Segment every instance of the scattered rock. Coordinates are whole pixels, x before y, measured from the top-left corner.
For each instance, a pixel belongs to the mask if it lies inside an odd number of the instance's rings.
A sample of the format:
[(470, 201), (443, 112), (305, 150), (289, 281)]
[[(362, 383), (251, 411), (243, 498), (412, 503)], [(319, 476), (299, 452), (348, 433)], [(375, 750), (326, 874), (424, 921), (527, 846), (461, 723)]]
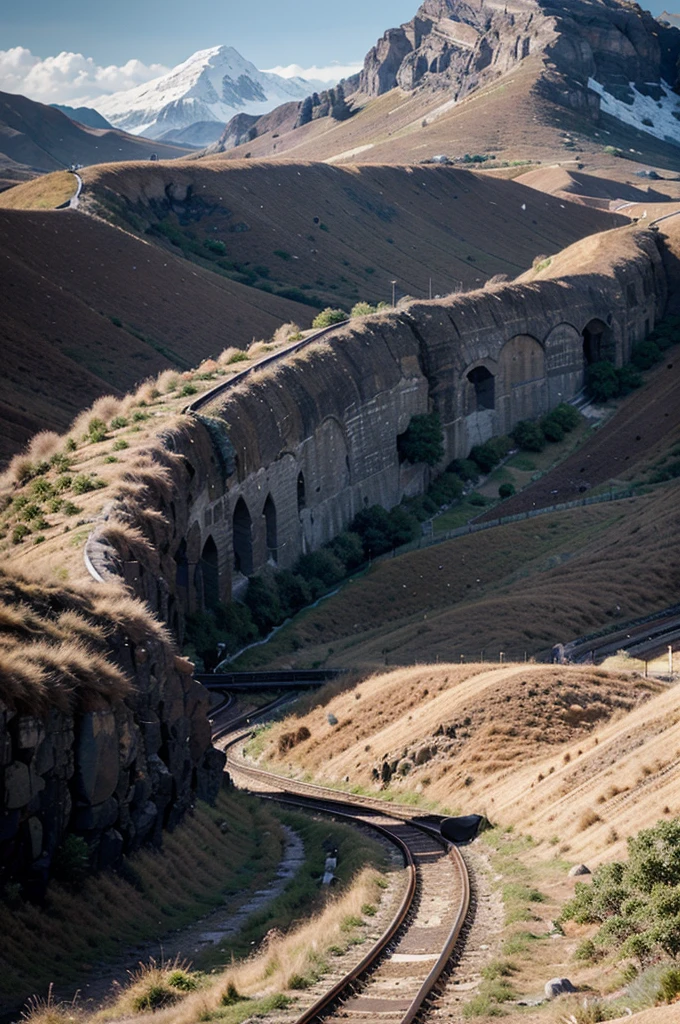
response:
[(544, 992), (547, 998), (553, 999), (563, 994), (570, 993), (577, 991), (575, 987), (568, 978), (553, 978), (545, 984)]
[(578, 864), (573, 866), (568, 873), (569, 877), (574, 877), (586, 875), (590, 875), (591, 873), (590, 869), (586, 865), (582, 864)]
[(332, 726), (334, 726), (338, 724), (338, 720), (334, 714), (330, 712), (327, 715), (327, 719), (328, 723)]

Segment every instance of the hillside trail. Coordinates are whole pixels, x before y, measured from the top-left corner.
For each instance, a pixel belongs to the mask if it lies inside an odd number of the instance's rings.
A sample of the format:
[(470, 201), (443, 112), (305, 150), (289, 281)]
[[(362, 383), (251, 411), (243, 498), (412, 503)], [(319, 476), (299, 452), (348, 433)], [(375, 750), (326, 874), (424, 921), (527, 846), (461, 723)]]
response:
[[(251, 916), (270, 906), (283, 891), (305, 863), (305, 851), (301, 837), (288, 826), (282, 825), (284, 836), (283, 853), (275, 874), (268, 885), (248, 895), (236, 910), (232, 905), (219, 907), (191, 925), (128, 948), (116, 960), (93, 964), (90, 969), (90, 979), (80, 986), (80, 1005), (87, 1009), (95, 1009), (129, 983), (130, 974), (142, 963), (148, 963), (151, 958), (159, 962), (172, 962), (176, 958), (190, 962), (200, 958), (201, 953), (239, 934)], [(73, 991), (65, 992), (65, 987), (60, 987), (59, 996), (70, 999)]]

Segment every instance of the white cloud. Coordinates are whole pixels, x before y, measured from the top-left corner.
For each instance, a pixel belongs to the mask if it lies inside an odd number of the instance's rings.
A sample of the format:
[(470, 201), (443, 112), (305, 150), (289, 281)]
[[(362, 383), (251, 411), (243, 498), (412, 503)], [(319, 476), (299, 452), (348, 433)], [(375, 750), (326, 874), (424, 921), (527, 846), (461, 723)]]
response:
[(44, 58), (37, 57), (26, 48), (15, 47), (8, 50), (0, 50), (0, 91), (22, 94), (31, 99), (46, 103), (63, 103), (71, 105), (94, 104), (97, 97), (137, 86), (166, 73), (169, 69), (160, 64), (147, 65), (133, 58), (120, 66), (113, 65), (101, 66), (79, 53), (63, 52), (55, 56)]
[(363, 62), (353, 62), (345, 64), (335, 62), (329, 65), (320, 67), (314, 66), (304, 68), (297, 64), (293, 64), (286, 66), (278, 66), (266, 69), (268, 73), (273, 73), (285, 78), (300, 77), (315, 82), (322, 82), (332, 85), (343, 79), (359, 72), (363, 66)]

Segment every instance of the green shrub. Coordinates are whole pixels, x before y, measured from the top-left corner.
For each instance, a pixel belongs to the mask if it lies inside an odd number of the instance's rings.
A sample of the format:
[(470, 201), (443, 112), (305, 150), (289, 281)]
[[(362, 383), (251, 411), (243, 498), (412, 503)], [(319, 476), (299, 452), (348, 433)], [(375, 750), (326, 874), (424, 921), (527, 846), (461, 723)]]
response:
[(450, 504), (458, 499), (462, 496), (463, 488), (462, 483), (459, 477), (453, 473), (449, 472), (445, 472), (438, 477), (433, 483), (428, 490), (427, 495), (439, 507)]
[(80, 474), (72, 480), (72, 489), (76, 495), (80, 495), (105, 487), (105, 482), (98, 477), (84, 474)]
[(654, 341), (646, 340), (634, 346), (631, 353), (631, 362), (633, 366), (642, 371), (647, 370), (660, 361), (662, 354), (660, 348)]
[(364, 316), (372, 314), (376, 312), (376, 307), (366, 302), (359, 302), (353, 306), (350, 313), (350, 317), (352, 318)]
[(122, 429), (128, 425), (128, 421), (126, 417), (120, 416), (116, 416), (111, 420), (110, 425), (111, 429)]
[(85, 879), (89, 871), (89, 850), (86, 841), (80, 836), (69, 834), (55, 852), (52, 865), (54, 877), (67, 884), (80, 885)]
[(176, 992), (172, 991), (169, 986), (161, 981), (155, 981), (149, 983), (132, 1001), (132, 1007), (135, 1012), (152, 1012), (173, 1004), (179, 998)]
[(616, 369), (611, 361), (603, 360), (589, 365), (586, 374), (586, 387), (591, 398), (597, 402), (605, 402), (619, 395), (619, 381)]
[(545, 437), (543, 432), (539, 425), (527, 420), (517, 422), (511, 434), (513, 439), (521, 449), (528, 451), (541, 452), (545, 446)]
[(222, 1006), (231, 1006), (243, 1001), (247, 1001), (247, 997), (242, 996), (238, 991), (234, 983), (230, 981), (220, 1000)]
[(479, 468), (476, 463), (469, 459), (454, 459), (447, 468), (447, 471), (456, 475), (464, 482), (476, 483), (479, 478)]
[(473, 492), (468, 499), (470, 504), (476, 507), (484, 507), (487, 503), (487, 499), (482, 495), (477, 492)]
[(312, 322), (313, 328), (323, 328), (346, 321), (349, 317), (343, 309), (327, 307), (316, 316)]
[(312, 591), (308, 581), (303, 577), (288, 570), (283, 570), (276, 573), (274, 578), (277, 590), (282, 615), (285, 619), (311, 602), (312, 598)]
[(680, 994), (680, 968), (676, 967), (669, 967), (661, 976), (659, 980), (660, 988), (659, 995), (659, 999), (669, 1004), (675, 1002)]
[(179, 393), (181, 397), (187, 397), (196, 394), (198, 389), (194, 384), (188, 382), (184, 384)]
[(618, 392), (619, 396), (624, 396), (628, 394), (633, 390), (639, 388), (643, 383), (643, 379), (640, 373), (630, 364), (627, 364), (616, 370), (619, 385)]
[(87, 434), (90, 441), (94, 443), (102, 441), (106, 439), (106, 425), (104, 421), (96, 417), (94, 417), (89, 421)]
[(127, 449), (129, 446), (128, 442), (121, 437), (114, 442), (113, 447), (113, 451), (121, 451)]
[(565, 435), (564, 429), (558, 419), (552, 416), (552, 414), (549, 414), (543, 418), (540, 424), (541, 428), (546, 439), (550, 442), (556, 443), (562, 441)]
[(342, 563), (347, 571), (351, 571), (361, 565), (364, 559), (364, 554), (362, 540), (358, 533), (350, 531), (345, 531), (336, 537), (326, 545), (327, 549)]
[(578, 426), (582, 418), (581, 413), (573, 406), (568, 403), (562, 403), (550, 412), (551, 418), (558, 422), (565, 432), (570, 432)]
[(253, 622), (262, 635), (266, 635), (273, 627), (281, 622), (284, 617), (275, 581), (261, 576), (250, 576), (244, 604), (249, 608)]
[(308, 581), (319, 581), (328, 589), (344, 577), (344, 565), (330, 550), (321, 549), (301, 556), (295, 566), (294, 572)]
[(504, 500), (512, 496), (516, 493), (515, 488), (513, 484), (509, 482), (505, 482), (499, 486), (499, 497)]
[(20, 523), (14, 527), (11, 536), (12, 543), (16, 545), (22, 543), (24, 539), (32, 533), (31, 528), (24, 523)]
[(472, 448), (469, 454), (469, 459), (476, 463), (482, 473), (487, 474), (499, 463), (500, 457), (495, 446), (488, 441), (483, 444), (477, 445)]
[(397, 446), (401, 461), (408, 461), (413, 464), (424, 463), (430, 466), (435, 466), (444, 456), (443, 436), (440, 419), (438, 413), (428, 413), (413, 416), (406, 431), (397, 438)]
[(74, 503), (70, 501), (66, 501), (63, 505), (62, 510), (66, 516), (70, 516), (78, 514), (81, 512), (81, 508)]
[(181, 968), (172, 971), (168, 978), (168, 984), (179, 991), (188, 992), (196, 990), (198, 986), (198, 981), (190, 972)]

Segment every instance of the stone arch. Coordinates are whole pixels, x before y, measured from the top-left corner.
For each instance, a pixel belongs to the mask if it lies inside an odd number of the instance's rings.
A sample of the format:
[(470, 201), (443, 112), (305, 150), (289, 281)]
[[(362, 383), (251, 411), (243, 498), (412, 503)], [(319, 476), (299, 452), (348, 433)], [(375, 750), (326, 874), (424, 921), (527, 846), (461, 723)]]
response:
[(216, 609), (220, 602), (219, 567), (218, 549), (213, 537), (209, 535), (202, 549), (200, 563), (202, 586), (203, 607), (207, 609)]
[(497, 407), (499, 414), (499, 430), (507, 434), (519, 420), (536, 418), (548, 409), (548, 400), (545, 351), (539, 340), (532, 336), (523, 334), (514, 336), (505, 343), (499, 355), (498, 366), (498, 384)]
[(246, 576), (252, 575), (253, 569), (252, 520), (244, 498), (239, 497), (234, 510), (232, 523), (233, 535), (234, 570)]
[(306, 506), (306, 490), (304, 474), (300, 471), (297, 478), (297, 506), (298, 514), (299, 516)]
[(583, 345), (583, 358), (586, 366), (603, 360), (607, 360), (616, 363), (616, 342), (610, 324), (598, 318), (592, 318), (585, 326), (582, 331)]
[(268, 559), (276, 563), (278, 559), (278, 544), (277, 515), (275, 503), (270, 492), (266, 499), (263, 510), (263, 515), (265, 519), (266, 535), (267, 555)]
[(545, 354), (549, 396), (549, 404), (551, 408), (574, 397), (584, 385), (583, 337), (579, 328), (570, 322), (564, 321), (553, 326), (545, 337), (543, 343)]

